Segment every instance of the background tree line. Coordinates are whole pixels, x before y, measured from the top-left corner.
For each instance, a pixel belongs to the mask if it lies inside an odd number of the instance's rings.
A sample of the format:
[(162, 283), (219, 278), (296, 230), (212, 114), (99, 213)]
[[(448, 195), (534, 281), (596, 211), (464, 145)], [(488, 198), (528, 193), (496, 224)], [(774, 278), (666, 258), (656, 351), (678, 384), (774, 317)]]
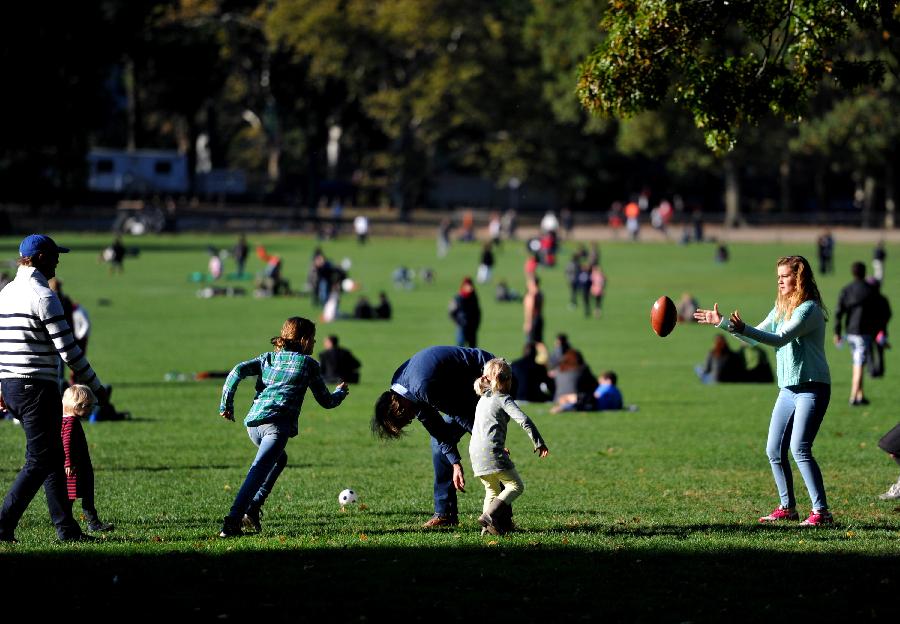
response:
[[(6, 94), (0, 100), (0, 200), (65, 203), (85, 199), (86, 151), (92, 146), (178, 149), (194, 162), (198, 137), (206, 137), (213, 166), (247, 170), (261, 200), (309, 205), (336, 188), (352, 188), (357, 203), (389, 203), (403, 210), (427, 203), (428, 192), (443, 173), (489, 180), (499, 189), (525, 187), (552, 191), (551, 207), (606, 211), (611, 203), (648, 188), (656, 197), (678, 195), (711, 211), (728, 204), (730, 221), (738, 223), (746, 213), (827, 213), (856, 201), (870, 225), (883, 210), (891, 219), (897, 133), (897, 2), (749, 1), (460, 0), (93, 0), (82, 2), (13, 3), (0, 27), (0, 58)], [(340, 159), (329, 161), (329, 142), (340, 145)]]

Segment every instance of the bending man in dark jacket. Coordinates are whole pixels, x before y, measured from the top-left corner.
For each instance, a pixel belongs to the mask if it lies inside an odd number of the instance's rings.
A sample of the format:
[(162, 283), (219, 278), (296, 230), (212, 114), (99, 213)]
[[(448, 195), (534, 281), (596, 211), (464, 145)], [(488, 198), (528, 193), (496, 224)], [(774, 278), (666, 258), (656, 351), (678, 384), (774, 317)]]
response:
[(403, 428), (417, 418), (430, 434), (434, 473), (434, 516), (424, 524), (424, 528), (458, 525), (457, 497), (456, 490), (464, 491), (465, 479), (457, 444), (465, 432), (471, 433), (478, 398), (473, 388), (475, 380), (482, 375), (484, 365), (495, 356), (481, 349), (444, 346), (428, 347), (417, 353), (399, 367), (393, 376), (390, 389), (381, 395), (375, 405), (375, 413), (371, 423), (373, 432), (383, 439), (395, 439), (401, 437)]

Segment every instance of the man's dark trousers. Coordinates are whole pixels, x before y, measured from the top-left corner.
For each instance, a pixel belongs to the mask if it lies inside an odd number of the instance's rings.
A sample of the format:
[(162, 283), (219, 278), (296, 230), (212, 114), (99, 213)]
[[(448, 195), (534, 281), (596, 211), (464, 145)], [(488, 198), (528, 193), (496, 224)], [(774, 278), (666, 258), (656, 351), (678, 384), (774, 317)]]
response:
[(74, 539), (81, 535), (81, 528), (72, 516), (72, 503), (68, 498), (66, 478), (64, 470), (64, 452), (61, 438), (62, 408), (59, 387), (55, 382), (29, 379), (1, 379), (0, 383), (3, 399), (12, 415), (21, 422), (26, 436), (25, 464), (17, 476), (5, 498), (0, 513), (0, 539), (12, 539), (18, 522), (39, 489), (43, 484), (51, 519), (61, 540)]

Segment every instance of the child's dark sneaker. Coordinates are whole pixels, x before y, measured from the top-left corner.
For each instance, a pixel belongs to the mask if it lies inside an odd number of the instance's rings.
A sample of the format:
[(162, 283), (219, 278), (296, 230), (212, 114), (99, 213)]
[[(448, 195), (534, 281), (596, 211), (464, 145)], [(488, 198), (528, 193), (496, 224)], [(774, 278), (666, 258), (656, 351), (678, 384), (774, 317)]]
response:
[(114, 524), (101, 521), (102, 520), (95, 520), (88, 523), (88, 530), (92, 532), (107, 532), (115, 530)]
[(243, 517), (242, 522), (244, 528), (257, 532), (261, 532), (261, 519), (262, 513), (261, 509), (249, 509)]
[(759, 523), (768, 523), (789, 520), (794, 521), (799, 519), (799, 515), (794, 508), (786, 508), (779, 506), (768, 515), (759, 518)]
[(241, 520), (226, 516), (224, 519), (222, 528), (219, 534), (220, 538), (237, 537), (243, 535), (241, 528)]

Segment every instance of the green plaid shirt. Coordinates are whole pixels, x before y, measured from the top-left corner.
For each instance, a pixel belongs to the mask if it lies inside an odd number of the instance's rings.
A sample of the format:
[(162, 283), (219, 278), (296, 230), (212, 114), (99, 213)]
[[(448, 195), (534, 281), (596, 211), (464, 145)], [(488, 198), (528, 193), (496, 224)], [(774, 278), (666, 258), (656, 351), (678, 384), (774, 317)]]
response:
[(291, 437), (296, 435), (299, 415), (307, 388), (311, 389), (318, 403), (327, 410), (337, 407), (348, 394), (343, 390), (329, 391), (322, 378), (318, 362), (310, 356), (291, 351), (267, 352), (255, 358), (236, 365), (226, 379), (220, 404), (220, 412), (233, 411), (233, 400), (238, 385), (243, 378), (257, 375), (256, 395), (243, 424), (248, 427), (268, 423), (289, 424)]

